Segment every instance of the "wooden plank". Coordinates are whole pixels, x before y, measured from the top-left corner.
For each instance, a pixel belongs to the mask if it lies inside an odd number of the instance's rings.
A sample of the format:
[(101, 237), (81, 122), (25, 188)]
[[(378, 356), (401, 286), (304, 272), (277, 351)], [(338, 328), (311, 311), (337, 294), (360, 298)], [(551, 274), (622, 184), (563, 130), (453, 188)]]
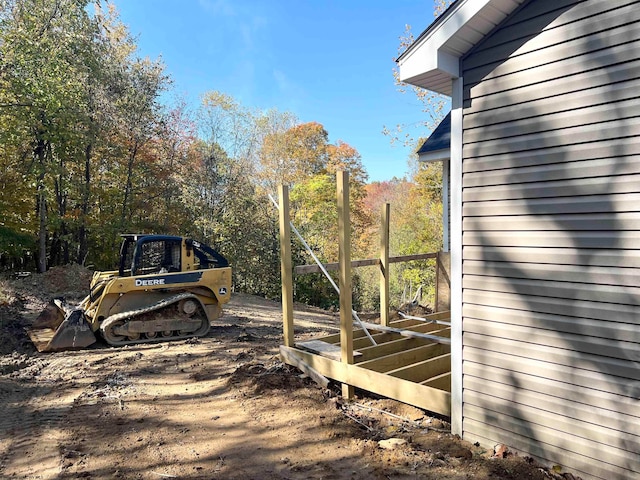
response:
[(438, 375), (430, 379), (421, 382), (421, 384), (427, 386), (450, 392), (451, 390), (451, 372), (447, 372), (440, 375)]
[[(425, 253), (419, 254), (389, 257), (389, 263), (399, 263), (413, 261), (424, 260), (436, 258), (437, 254), (435, 253)], [(320, 273), (322, 269), (317, 265), (300, 265), (295, 267), (294, 268), (294, 273), (297, 274)], [(356, 268), (366, 266), (371, 266), (380, 265), (380, 259), (367, 259), (351, 261), (351, 268)], [(339, 263), (328, 263), (323, 265), (327, 271), (339, 271)]]
[(448, 353), (450, 349), (447, 345), (431, 343), (433, 344), (424, 345), (398, 352), (388, 354), (382, 357), (358, 363), (361, 367), (380, 372), (387, 372), (435, 357)]
[[(318, 265), (300, 265), (295, 267), (294, 268), (294, 273), (297, 274), (320, 273), (322, 271)], [(379, 259), (365, 259), (363, 260), (357, 260), (351, 261), (351, 267), (354, 268), (366, 266), (374, 266), (379, 264)], [(323, 265), (327, 271), (339, 271), (339, 263), (328, 263)]]
[[(421, 323), (402, 329), (404, 330), (425, 333), (434, 333), (443, 330), (444, 326), (434, 323), (427, 323), (421, 322)], [(381, 332), (373, 336), (377, 344), (383, 344), (390, 341), (396, 340), (399, 335), (395, 332)], [(374, 347), (367, 337), (360, 337), (354, 341), (354, 348), (362, 349)]]
[[(297, 342), (295, 346), (314, 353), (339, 361), (341, 358), (341, 350), (340, 345), (328, 343), (320, 340), (308, 340), (310, 341)], [(353, 354), (355, 358), (361, 356), (361, 352), (354, 351)]]
[[(373, 360), (388, 355), (417, 347), (426, 345), (428, 341), (423, 339), (415, 338), (400, 338), (400, 339), (389, 341), (385, 343), (381, 343), (375, 346), (370, 346), (366, 348), (360, 348), (357, 350), (361, 353), (361, 357), (358, 357), (359, 362)], [(441, 345), (439, 344), (429, 343), (432, 345)]]
[[(424, 315), (420, 317), (427, 321), (448, 320), (450, 320), (451, 314), (450, 310), (445, 310), (437, 312), (430, 314)], [(396, 323), (395, 322), (390, 325), (393, 327), (397, 327)], [(448, 282), (448, 277), (447, 280)]]
[(450, 300), (451, 282), (449, 273), (450, 269), (450, 252), (438, 252), (436, 264), (436, 285), (435, 310), (439, 312), (446, 313), (450, 320)]
[(389, 326), (389, 280), (390, 276), (389, 267), (389, 256), (390, 204), (385, 203), (382, 208), (381, 221), (380, 248), (380, 323), (385, 326)]
[(278, 190), (279, 192), (279, 207), (280, 248), (281, 264), (282, 288), (282, 302), (283, 322), (284, 342), (286, 346), (294, 346), (293, 304), (293, 285), (290, 230), (290, 213), (288, 187), (285, 185), (280, 185)]
[(393, 370), (386, 372), (386, 374), (395, 377), (410, 381), (419, 383), (443, 373), (450, 372), (451, 368), (451, 355), (447, 353), (434, 358), (429, 359)]
[(292, 355), (290, 351), (281, 351), (281, 356), (284, 362), (290, 365), (294, 366), (314, 380), (317, 384), (324, 388), (327, 388), (330, 382), (328, 378), (321, 374), (316, 370), (309, 365), (302, 359), (294, 355)]
[(374, 333), (370, 331), (377, 345), (372, 345), (371, 341), (365, 336), (354, 339), (354, 348), (357, 349), (372, 347), (383, 344), (388, 341), (393, 340), (398, 337), (391, 334), (382, 332), (378, 333)]
[[(318, 338), (320, 340), (330, 343), (339, 344), (340, 340), (340, 335), (338, 332), (337, 334), (333, 334), (326, 336)], [(370, 345), (371, 343), (366, 336), (365, 330), (360, 329), (356, 329), (358, 330), (354, 330), (353, 335), (354, 341), (363, 338), (366, 338)], [(374, 339), (376, 334), (371, 332)]]
[(408, 328), (417, 326), (421, 324), (421, 322), (417, 320), (413, 319), (398, 319), (400, 320), (395, 320), (388, 326), (395, 328)]
[[(391, 326), (397, 328), (406, 328), (411, 326), (415, 326), (421, 324), (421, 322), (414, 320), (399, 320), (391, 323)], [(340, 334), (334, 334), (319, 338), (319, 339), (324, 341), (328, 343), (339, 343), (340, 339)], [(354, 339), (359, 339), (367, 336), (363, 329), (358, 329), (353, 332)], [(375, 328), (369, 330), (377, 331)]]
[[(388, 332), (398, 333), (402, 336), (411, 337), (421, 338), (433, 341), (440, 343), (450, 344), (451, 342), (449, 338), (443, 336), (435, 335), (428, 334), (404, 329), (400, 329), (391, 327), (378, 326), (374, 324), (370, 324), (366, 322), (362, 322), (363, 327), (369, 329), (376, 329)], [(450, 331), (450, 329), (447, 329), (440, 332)]]
[(290, 351), (326, 377), (390, 398), (433, 412), (448, 416), (451, 412), (451, 394), (447, 392), (376, 372), (354, 365), (340, 362), (282, 345), (280, 351)]
[[(341, 361), (348, 364), (354, 364), (353, 351), (353, 330), (352, 307), (352, 284), (350, 262), (351, 264), (349, 193), (349, 179), (348, 172), (340, 171), (337, 175), (337, 199), (338, 221), (339, 251), (339, 276), (340, 330)], [(350, 400), (354, 395), (354, 386), (344, 381), (342, 387), (342, 396)]]

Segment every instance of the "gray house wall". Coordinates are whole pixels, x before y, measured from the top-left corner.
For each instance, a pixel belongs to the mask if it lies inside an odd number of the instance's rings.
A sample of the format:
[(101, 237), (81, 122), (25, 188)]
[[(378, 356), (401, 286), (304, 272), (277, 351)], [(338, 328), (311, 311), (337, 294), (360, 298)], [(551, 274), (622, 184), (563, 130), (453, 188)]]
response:
[(529, 454), (578, 472), (583, 478), (622, 479), (640, 478), (640, 2), (603, 0), (533, 0), (522, 6), (462, 59), (463, 96), (462, 239), (463, 437), (487, 445), (503, 442)]

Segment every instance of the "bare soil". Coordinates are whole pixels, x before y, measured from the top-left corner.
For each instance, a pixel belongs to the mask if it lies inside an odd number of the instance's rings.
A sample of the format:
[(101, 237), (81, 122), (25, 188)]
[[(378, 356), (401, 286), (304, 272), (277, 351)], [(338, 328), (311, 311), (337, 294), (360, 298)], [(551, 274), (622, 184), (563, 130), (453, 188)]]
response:
[[(118, 348), (99, 343), (86, 350), (45, 354), (36, 352), (24, 331), (51, 296), (66, 295), (68, 300), (79, 300), (85, 293), (92, 273), (82, 267), (71, 266), (24, 278), (6, 277), (0, 284), (0, 478), (41, 479), (259, 479), (528, 479), (561, 478), (525, 458), (486, 450), (451, 435), (446, 419), (436, 418), (419, 409), (359, 392), (355, 402), (345, 402), (337, 395), (338, 385), (324, 390), (279, 359), (278, 348), (282, 338), (280, 304), (252, 296), (236, 294), (206, 338)], [(336, 332), (337, 315), (298, 305), (296, 339), (307, 339)], [(390, 449), (381, 448), (389, 438), (400, 444)]]

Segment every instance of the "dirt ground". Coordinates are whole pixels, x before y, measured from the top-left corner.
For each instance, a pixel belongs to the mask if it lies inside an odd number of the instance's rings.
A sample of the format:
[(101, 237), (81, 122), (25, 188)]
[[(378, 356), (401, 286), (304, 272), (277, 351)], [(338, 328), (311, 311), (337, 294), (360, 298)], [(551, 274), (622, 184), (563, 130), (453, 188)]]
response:
[[(205, 338), (131, 347), (113, 348), (101, 343), (83, 351), (38, 354), (23, 331), (51, 295), (66, 295), (68, 300), (78, 300), (87, 289), (91, 272), (77, 266), (53, 269), (45, 274), (20, 278), (5, 276), (0, 283), (0, 478), (41, 479), (262, 479), (530, 479), (563, 478), (517, 455), (497, 455), (451, 436), (446, 419), (436, 418), (419, 409), (359, 392), (355, 402), (345, 402), (338, 396), (339, 386), (323, 389), (280, 361), (277, 350), (282, 338), (280, 304), (255, 297), (235, 293), (224, 314)], [(302, 307), (296, 313), (296, 339), (305, 339), (336, 332), (337, 315)]]

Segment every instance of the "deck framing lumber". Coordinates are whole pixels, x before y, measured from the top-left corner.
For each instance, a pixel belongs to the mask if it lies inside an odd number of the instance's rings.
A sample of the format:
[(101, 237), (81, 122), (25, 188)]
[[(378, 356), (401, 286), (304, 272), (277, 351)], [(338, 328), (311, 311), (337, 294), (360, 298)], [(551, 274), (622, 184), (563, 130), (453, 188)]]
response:
[(278, 190), (279, 198), (279, 217), (280, 239), (281, 274), (282, 280), (282, 303), (283, 317), (284, 339), (285, 345), (290, 346), (294, 345), (293, 300), (293, 289), (292, 266), (290, 225), (290, 213), (288, 189), (287, 185), (280, 185)]
[[(349, 179), (348, 172), (342, 171), (337, 173), (337, 186), (336, 190), (338, 209), (339, 264), (340, 341), (341, 359), (344, 364), (354, 364), (353, 348), (352, 290), (351, 267), (350, 223), (349, 200)], [(354, 396), (354, 386), (348, 382), (344, 382), (342, 386), (342, 393), (343, 397), (350, 399)]]
[[(437, 253), (422, 253), (424, 254), (419, 254), (389, 257), (389, 263), (402, 263), (412, 261), (424, 260), (437, 258)], [(294, 272), (296, 275), (314, 273), (321, 273), (321, 268), (317, 265), (299, 265), (294, 267)], [(376, 258), (377, 259), (368, 259), (354, 260), (350, 262), (351, 268), (356, 268), (368, 266), (375, 266), (380, 264), (380, 259)], [(339, 271), (339, 263), (328, 263), (323, 265), (327, 271)]]
[(404, 379), (413, 382), (421, 383), (450, 370), (450, 354), (448, 353), (442, 355), (398, 368), (392, 371), (384, 372), (388, 375)]
[(361, 356), (358, 359), (358, 363), (374, 360), (385, 356), (390, 355), (414, 348), (427, 345), (441, 345), (428, 342), (422, 339), (414, 338), (403, 338), (392, 340), (378, 345), (360, 349)]
[(309, 365), (303, 360), (295, 355), (291, 355), (288, 351), (281, 352), (281, 354), (285, 363), (294, 366), (311, 378), (315, 382), (322, 387), (325, 388), (329, 387), (330, 380), (325, 376), (320, 373), (315, 369)]
[(402, 367), (434, 357), (449, 353), (449, 347), (442, 344), (431, 343), (431, 344), (421, 346), (393, 353), (370, 360), (357, 363), (360, 367), (365, 368), (383, 373), (387, 373)]
[(450, 416), (450, 393), (442, 390), (363, 368), (357, 365), (340, 362), (294, 348), (281, 345), (280, 350), (283, 359), (290, 355), (294, 355), (321, 374), (344, 384), (348, 384), (361, 389), (406, 403), (433, 412), (446, 416)]
[[(336, 192), (338, 211), (339, 263), (322, 265), (312, 253), (318, 264), (292, 268), (289, 226), (299, 235), (289, 221), (288, 189), (281, 186), (279, 191), (280, 203), (281, 263), (283, 304), (284, 344), (280, 348), (281, 359), (286, 363), (295, 366), (325, 388), (332, 379), (342, 385), (342, 396), (350, 400), (358, 388), (447, 416), (451, 416), (451, 339), (450, 312), (442, 311), (419, 318), (406, 315), (402, 319), (391, 321), (389, 314), (389, 264), (417, 260), (435, 259), (436, 275), (444, 277), (439, 284), (448, 287), (448, 274), (444, 260), (449, 260), (438, 252), (389, 258), (389, 204), (383, 207), (381, 218), (380, 258), (351, 261), (349, 202), (349, 177), (347, 172), (337, 172)], [(294, 344), (292, 289), (294, 271), (299, 274), (323, 271), (340, 295), (340, 333)], [(351, 268), (377, 265), (380, 270), (380, 289), (381, 305), (380, 324), (362, 322), (352, 308), (352, 291)], [(339, 288), (325, 271), (338, 271)], [(450, 306), (437, 295), (436, 305)], [(359, 328), (353, 329), (353, 318), (358, 321)]]
[(385, 326), (389, 326), (390, 303), (389, 268), (390, 263), (389, 259), (390, 245), (389, 239), (390, 225), (390, 204), (386, 203), (382, 206), (381, 219), (380, 246), (380, 260), (379, 264), (380, 272), (380, 323)]
[(420, 383), (423, 385), (439, 389), (450, 392), (451, 390), (451, 372), (449, 371), (442, 374), (422, 382)]

